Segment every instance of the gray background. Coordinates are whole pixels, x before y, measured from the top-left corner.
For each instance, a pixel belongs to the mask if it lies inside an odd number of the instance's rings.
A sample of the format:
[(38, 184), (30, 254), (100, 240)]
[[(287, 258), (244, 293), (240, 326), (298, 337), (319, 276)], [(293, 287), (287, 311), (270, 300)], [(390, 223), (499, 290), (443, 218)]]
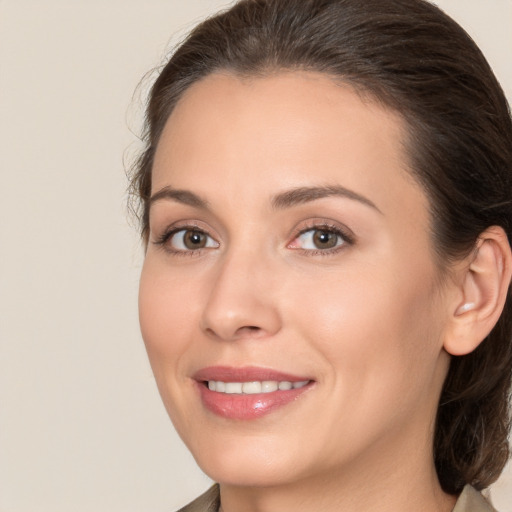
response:
[[(147, 81), (132, 98), (141, 76), (161, 61), (166, 49), (204, 16), (229, 3), (217, 0), (0, 0), (0, 170), (2, 179), (0, 220), (0, 512), (101, 512), (170, 511), (187, 502), (209, 485), (175, 434), (158, 396), (138, 330), (136, 298), (142, 251), (135, 231), (126, 224), (124, 164), (140, 149), (134, 134), (141, 122), (140, 99), (147, 89)], [(511, 99), (512, 0), (442, 0), (440, 4), (471, 33), (484, 50)], [(512, 502), (512, 472), (510, 468), (491, 491), (497, 506), (506, 512)]]

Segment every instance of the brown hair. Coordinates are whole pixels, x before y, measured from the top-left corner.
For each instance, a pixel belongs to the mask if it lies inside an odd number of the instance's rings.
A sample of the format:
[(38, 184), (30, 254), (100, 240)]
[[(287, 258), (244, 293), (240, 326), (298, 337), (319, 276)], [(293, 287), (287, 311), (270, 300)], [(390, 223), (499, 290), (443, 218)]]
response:
[[(151, 172), (154, 153), (166, 120), (183, 93), (190, 85), (215, 71), (222, 70), (242, 75), (259, 76), (285, 69), (302, 69), (319, 71), (351, 84), (402, 115), (409, 125), (407, 148), (412, 174), (424, 188), (430, 200), (434, 246), (441, 265), (446, 269), (451, 261), (469, 253), (481, 233), (489, 226), (498, 225), (504, 228), (510, 241), (512, 236), (512, 122), (504, 94), (481, 52), (464, 30), (435, 6), (424, 0), (242, 0), (228, 10), (202, 22), (177, 49), (161, 72), (151, 91), (147, 111), (146, 147), (134, 171), (131, 186), (139, 204), (142, 234), (146, 243), (148, 234), (148, 205), (151, 189)], [(452, 359), (439, 404), (434, 443), (434, 457), (440, 482), (445, 492), (458, 493), (467, 482), (479, 489), (486, 487), (497, 479), (508, 459), (509, 397), (512, 373), (512, 302), (510, 290), (505, 309), (495, 328), (473, 353)]]

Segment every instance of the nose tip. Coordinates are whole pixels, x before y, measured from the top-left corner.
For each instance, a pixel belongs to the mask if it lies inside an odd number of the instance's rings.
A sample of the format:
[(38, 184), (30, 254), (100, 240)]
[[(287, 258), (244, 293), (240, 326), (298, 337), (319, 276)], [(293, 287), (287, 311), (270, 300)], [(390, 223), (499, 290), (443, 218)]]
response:
[(237, 268), (233, 265), (226, 265), (219, 274), (212, 285), (202, 316), (202, 329), (208, 335), (222, 340), (259, 339), (273, 335), (281, 329), (281, 320), (272, 290), (271, 279), (267, 279), (265, 271), (257, 272), (255, 268), (247, 269)]
[(271, 310), (271, 305), (252, 305), (239, 303), (236, 311), (230, 310), (222, 306), (222, 302), (217, 295), (214, 305), (210, 303), (208, 310), (204, 316), (203, 323), (203, 329), (209, 336), (228, 341), (233, 341), (243, 339), (261, 339), (272, 335), (278, 332), (280, 323), (277, 312)]

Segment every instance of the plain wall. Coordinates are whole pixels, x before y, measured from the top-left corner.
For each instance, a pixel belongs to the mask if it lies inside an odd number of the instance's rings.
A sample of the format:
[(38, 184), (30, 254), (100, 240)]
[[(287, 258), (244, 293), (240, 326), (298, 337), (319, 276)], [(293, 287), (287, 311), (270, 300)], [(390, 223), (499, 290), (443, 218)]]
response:
[[(161, 61), (172, 37), (177, 40), (201, 18), (229, 3), (217, 0), (0, 0), (0, 170), (1, 174), (0, 231), (0, 512), (124, 512), (173, 511), (210, 485), (173, 431), (159, 398), (139, 332), (137, 317), (137, 290), (142, 254), (136, 230), (127, 224), (125, 163), (139, 148), (135, 132), (141, 127), (141, 106), (133, 94), (141, 77)], [(470, 32), (487, 55), (507, 93), (512, 99), (512, 0), (444, 0), (438, 2)], [(512, 502), (512, 470), (508, 470), (491, 490), (497, 507), (506, 512)]]

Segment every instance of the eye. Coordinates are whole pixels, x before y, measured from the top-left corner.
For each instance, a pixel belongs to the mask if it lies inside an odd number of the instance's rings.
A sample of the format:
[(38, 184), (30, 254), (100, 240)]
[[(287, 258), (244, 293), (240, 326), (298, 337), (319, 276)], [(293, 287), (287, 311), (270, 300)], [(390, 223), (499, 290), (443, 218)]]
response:
[(219, 243), (206, 233), (204, 231), (194, 228), (179, 228), (166, 233), (157, 243), (164, 245), (172, 252), (187, 252), (194, 251), (206, 248), (215, 248), (219, 247)]
[(327, 251), (336, 249), (352, 241), (338, 228), (329, 226), (319, 226), (303, 230), (288, 246), (288, 248), (295, 249), (301, 249), (307, 251)]

